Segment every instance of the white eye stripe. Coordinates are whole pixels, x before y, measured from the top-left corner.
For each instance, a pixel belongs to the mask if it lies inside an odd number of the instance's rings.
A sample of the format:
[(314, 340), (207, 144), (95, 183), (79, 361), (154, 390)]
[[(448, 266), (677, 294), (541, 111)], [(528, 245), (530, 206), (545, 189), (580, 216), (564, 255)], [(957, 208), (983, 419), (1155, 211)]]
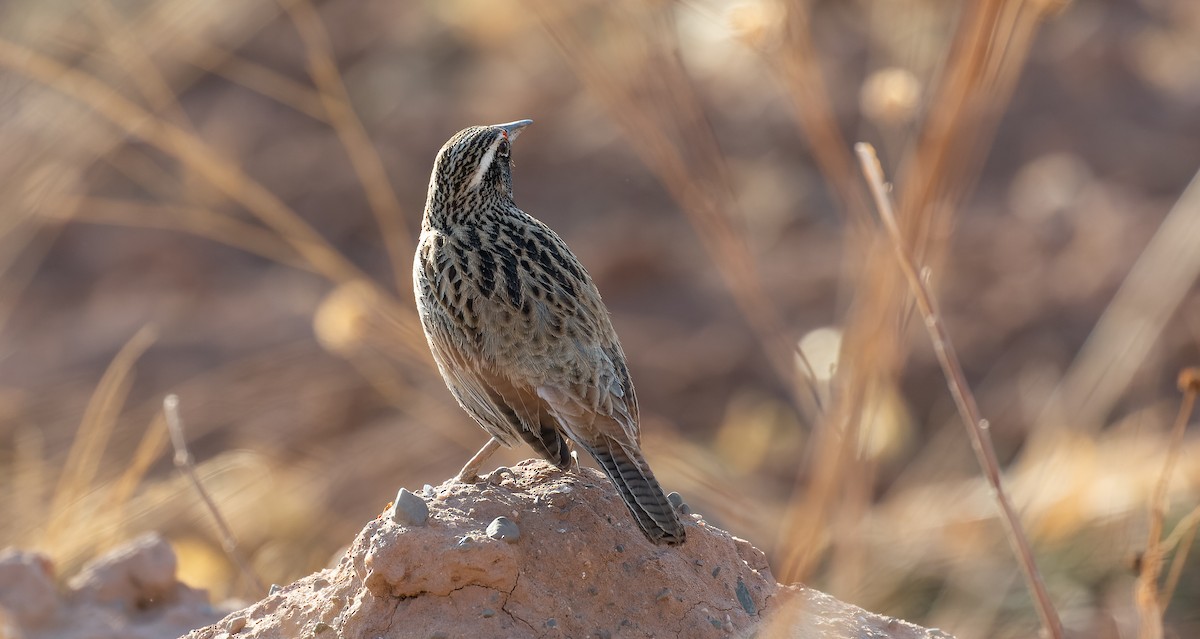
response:
[(473, 190), (479, 187), (485, 174), (494, 161), (500, 143), (504, 140), (504, 136), (499, 136), (492, 144), (488, 150), (483, 156), (477, 169), (469, 183), (468, 189)]

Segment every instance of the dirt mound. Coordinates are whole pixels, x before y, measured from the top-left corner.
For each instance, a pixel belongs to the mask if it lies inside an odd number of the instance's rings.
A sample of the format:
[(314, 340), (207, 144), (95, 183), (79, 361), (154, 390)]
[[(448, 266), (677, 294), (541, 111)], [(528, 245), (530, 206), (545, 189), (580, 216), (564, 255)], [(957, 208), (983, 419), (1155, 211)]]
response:
[(41, 554), (8, 549), (0, 553), (0, 638), (5, 639), (162, 639), (177, 637), (201, 625), (214, 622), (228, 611), (214, 611), (205, 592), (181, 584), (176, 577), (176, 558), (169, 544), (157, 534), (148, 534), (93, 561), (67, 582), (67, 589), (61, 593), (56, 585), (53, 565), (50, 559)]
[(644, 539), (606, 478), (589, 468), (567, 474), (542, 462), (528, 461), (510, 469), (502, 467), (474, 486), (451, 481), (414, 495), (403, 490), (392, 508), (366, 526), (337, 565), (304, 578), (217, 623), (189, 634), (188, 639), (331, 637), (363, 638), (422, 637), (679, 637), (780, 636), (831, 639), (858, 637), (908, 639), (949, 636), (869, 613), (809, 589), (777, 585), (762, 553), (745, 541), (707, 525), (699, 515), (686, 515), (688, 542), (680, 548), (655, 547)]

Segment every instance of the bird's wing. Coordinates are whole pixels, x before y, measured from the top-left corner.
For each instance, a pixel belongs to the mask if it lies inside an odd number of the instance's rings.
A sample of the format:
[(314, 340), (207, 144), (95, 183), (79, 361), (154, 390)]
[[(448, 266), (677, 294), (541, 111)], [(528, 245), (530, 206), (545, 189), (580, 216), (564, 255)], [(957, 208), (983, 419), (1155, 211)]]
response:
[(636, 445), (640, 442), (638, 405), (635, 392), (619, 345), (577, 345), (570, 356), (580, 359), (577, 369), (591, 372), (580, 379), (547, 380), (536, 388), (537, 395), (546, 402), (551, 412), (577, 441), (596, 440), (595, 434)]
[(509, 446), (523, 440), (549, 461), (564, 468), (569, 461), (569, 451), (546, 407), (533, 388), (512, 379), (476, 357), (465, 356), (461, 353), (453, 353), (454, 363), (444, 371), (450, 389), (460, 404), (485, 430)]

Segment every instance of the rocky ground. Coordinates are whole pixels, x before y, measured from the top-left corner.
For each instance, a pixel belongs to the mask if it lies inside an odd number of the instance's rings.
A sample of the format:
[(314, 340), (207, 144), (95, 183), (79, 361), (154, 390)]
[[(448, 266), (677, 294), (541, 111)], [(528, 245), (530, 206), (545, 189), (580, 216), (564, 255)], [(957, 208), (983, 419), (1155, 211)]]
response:
[(214, 622), (228, 612), (211, 606), (206, 592), (191, 588), (179, 582), (176, 575), (176, 557), (170, 545), (160, 535), (148, 534), (93, 561), (78, 574), (67, 580), (65, 589), (58, 588), (53, 562), (42, 554), (9, 549), (0, 554), (0, 639), (166, 639), (180, 636), (201, 625)]
[(746, 541), (708, 525), (700, 515), (687, 513), (688, 541), (681, 548), (657, 547), (643, 539), (608, 480), (591, 468), (567, 474), (538, 460), (496, 470), (475, 485), (451, 481), (413, 493), (403, 489), (390, 509), (366, 525), (337, 564), (273, 591), (264, 599), (236, 612), (214, 610), (204, 593), (177, 582), (171, 546), (152, 534), (93, 562), (60, 593), (47, 557), (8, 550), (0, 561), (0, 608), (5, 614), (0, 637), (34, 639), (99, 639), (103, 637), (217, 639), (464, 637), (796, 637), (819, 639), (949, 639), (949, 635), (869, 613), (811, 589), (776, 584), (763, 553)]

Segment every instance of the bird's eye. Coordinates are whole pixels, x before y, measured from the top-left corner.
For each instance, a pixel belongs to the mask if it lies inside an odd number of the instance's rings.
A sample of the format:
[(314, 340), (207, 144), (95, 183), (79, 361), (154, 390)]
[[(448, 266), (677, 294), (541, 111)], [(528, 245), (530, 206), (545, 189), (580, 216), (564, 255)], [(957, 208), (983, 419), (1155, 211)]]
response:
[(502, 139), (497, 149), (497, 156), (504, 158), (508, 158), (510, 154), (510, 142), (506, 139)]

